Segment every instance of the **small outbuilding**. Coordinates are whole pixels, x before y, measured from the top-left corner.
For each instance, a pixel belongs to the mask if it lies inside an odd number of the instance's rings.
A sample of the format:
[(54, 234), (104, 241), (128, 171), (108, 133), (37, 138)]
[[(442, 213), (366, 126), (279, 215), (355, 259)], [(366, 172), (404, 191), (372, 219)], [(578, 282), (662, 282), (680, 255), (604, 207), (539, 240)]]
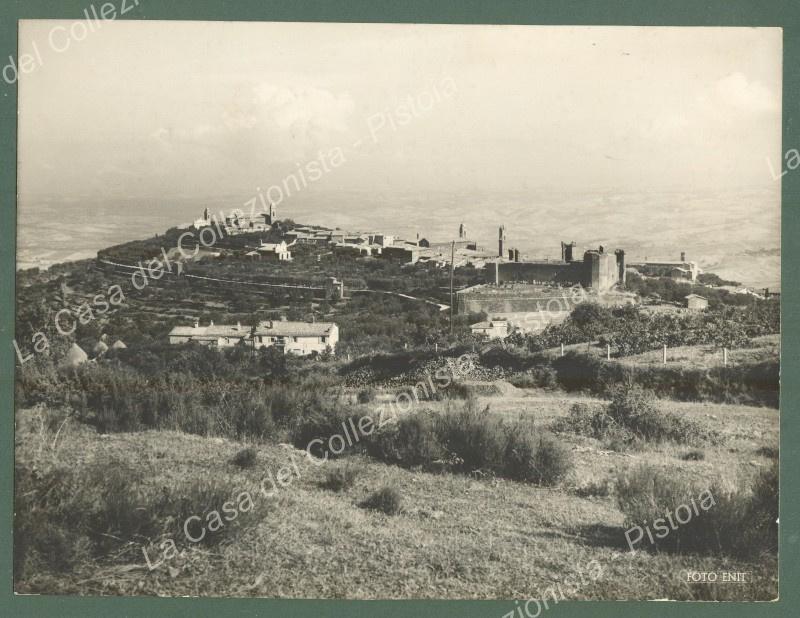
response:
[(708, 306), (708, 299), (699, 295), (695, 294), (690, 294), (685, 297), (686, 303), (686, 307), (691, 310), (704, 311)]
[(472, 334), (477, 336), (484, 337), (488, 339), (504, 339), (509, 333), (509, 324), (507, 320), (500, 320), (497, 319), (473, 324), (470, 327)]
[(127, 349), (127, 346), (122, 340), (118, 339), (112, 344), (111, 349), (118, 350), (123, 349)]

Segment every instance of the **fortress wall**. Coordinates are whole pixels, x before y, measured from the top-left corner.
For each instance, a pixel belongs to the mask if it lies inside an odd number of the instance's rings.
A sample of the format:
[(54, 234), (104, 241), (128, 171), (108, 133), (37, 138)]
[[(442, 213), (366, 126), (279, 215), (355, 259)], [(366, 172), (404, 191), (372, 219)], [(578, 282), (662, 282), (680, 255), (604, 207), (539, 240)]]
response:
[(548, 312), (555, 313), (564, 311), (569, 312), (582, 297), (570, 289), (547, 289), (531, 285), (519, 284), (512, 287), (481, 286), (456, 294), (456, 309), (459, 314), (471, 312), (477, 313), (482, 311), (491, 316), (502, 314), (542, 312)]
[(494, 283), (500, 283), (514, 281), (557, 283), (563, 285), (569, 285), (580, 284), (587, 288), (591, 282), (590, 274), (584, 262), (510, 262), (497, 264), (497, 281), (494, 280), (495, 272), (491, 266), (487, 266), (488, 275)]

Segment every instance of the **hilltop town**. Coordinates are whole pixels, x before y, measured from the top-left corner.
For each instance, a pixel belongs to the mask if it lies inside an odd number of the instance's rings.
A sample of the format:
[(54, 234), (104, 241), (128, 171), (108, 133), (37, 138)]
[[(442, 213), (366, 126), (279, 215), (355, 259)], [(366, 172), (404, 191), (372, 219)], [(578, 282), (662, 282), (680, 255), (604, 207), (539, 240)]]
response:
[[(130, 242), (100, 251), (88, 268), (120, 280), (129, 279), (134, 296), (141, 288), (172, 286), (201, 291), (203, 295), (237, 301), (234, 313), (245, 314), (245, 327), (228, 322), (207, 303), (207, 310), (192, 309), (182, 313), (172, 307), (173, 320), (183, 315), (164, 339), (174, 344), (192, 341), (215, 347), (275, 345), (283, 350), (304, 356), (336, 352), (340, 321), (352, 305), (381, 297), (424, 308), (442, 328), (423, 334), (424, 342), (442, 345), (462, 332), (478, 341), (536, 335), (565, 322), (578, 304), (588, 302), (610, 308), (635, 307), (648, 311), (695, 312), (726, 306), (743, 306), (779, 296), (776, 292), (751, 290), (703, 271), (681, 251), (678, 259), (627, 263), (624, 248), (608, 249), (602, 246), (580, 249), (575, 241), (561, 242), (560, 260), (530, 258), (512, 244), (505, 226), (499, 226), (497, 247), (487, 248), (471, 240), (463, 223), (452, 240), (405, 239), (383, 231), (351, 231), (280, 220), (273, 204), (259, 215), (248, 215), (240, 211), (212, 216), (207, 208), (192, 224), (175, 228), (148, 240)], [(281, 335), (255, 337), (255, 332), (269, 318), (281, 325)], [(406, 349), (420, 342), (394, 340), (391, 344), (368, 348), (373, 352)], [(358, 341), (346, 336), (347, 352), (365, 349)], [(304, 320), (287, 320), (286, 313), (297, 314), (300, 306), (305, 306)]]

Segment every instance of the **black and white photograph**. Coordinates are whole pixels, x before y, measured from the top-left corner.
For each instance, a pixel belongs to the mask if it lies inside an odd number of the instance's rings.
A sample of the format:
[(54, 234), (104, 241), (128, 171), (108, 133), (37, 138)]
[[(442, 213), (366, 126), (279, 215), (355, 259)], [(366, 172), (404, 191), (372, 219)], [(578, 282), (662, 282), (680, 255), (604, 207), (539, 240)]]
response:
[(47, 595), (389, 600), (502, 600), (497, 618), (535, 618), (566, 601), (776, 601), (778, 594), (778, 489), (781, 326), (781, 186), (800, 165), (800, 151), (782, 143), (783, 31), (778, 27), (700, 27), (351, 23), (127, 19), (127, 1), (91, 5), (80, 20), (20, 19), (17, 56), (2, 60), (2, 86), (17, 88), (16, 314), (14, 321), (14, 462), (13, 585), (16, 595)]

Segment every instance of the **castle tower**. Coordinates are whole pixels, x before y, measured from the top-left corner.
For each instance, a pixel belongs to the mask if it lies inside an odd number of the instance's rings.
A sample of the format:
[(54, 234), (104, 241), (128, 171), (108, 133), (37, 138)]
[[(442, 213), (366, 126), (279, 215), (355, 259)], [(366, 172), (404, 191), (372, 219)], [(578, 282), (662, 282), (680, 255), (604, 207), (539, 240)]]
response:
[(619, 284), (624, 286), (626, 282), (625, 250), (619, 249), (615, 250), (616, 262), (618, 270), (618, 280)]
[(561, 243), (561, 260), (565, 262), (573, 262), (573, 250), (576, 245), (577, 244), (573, 241), (569, 243), (562, 242)]
[(501, 225), (499, 228), (498, 247), (498, 256), (503, 259), (504, 256), (504, 248), (506, 237), (505, 226)]

